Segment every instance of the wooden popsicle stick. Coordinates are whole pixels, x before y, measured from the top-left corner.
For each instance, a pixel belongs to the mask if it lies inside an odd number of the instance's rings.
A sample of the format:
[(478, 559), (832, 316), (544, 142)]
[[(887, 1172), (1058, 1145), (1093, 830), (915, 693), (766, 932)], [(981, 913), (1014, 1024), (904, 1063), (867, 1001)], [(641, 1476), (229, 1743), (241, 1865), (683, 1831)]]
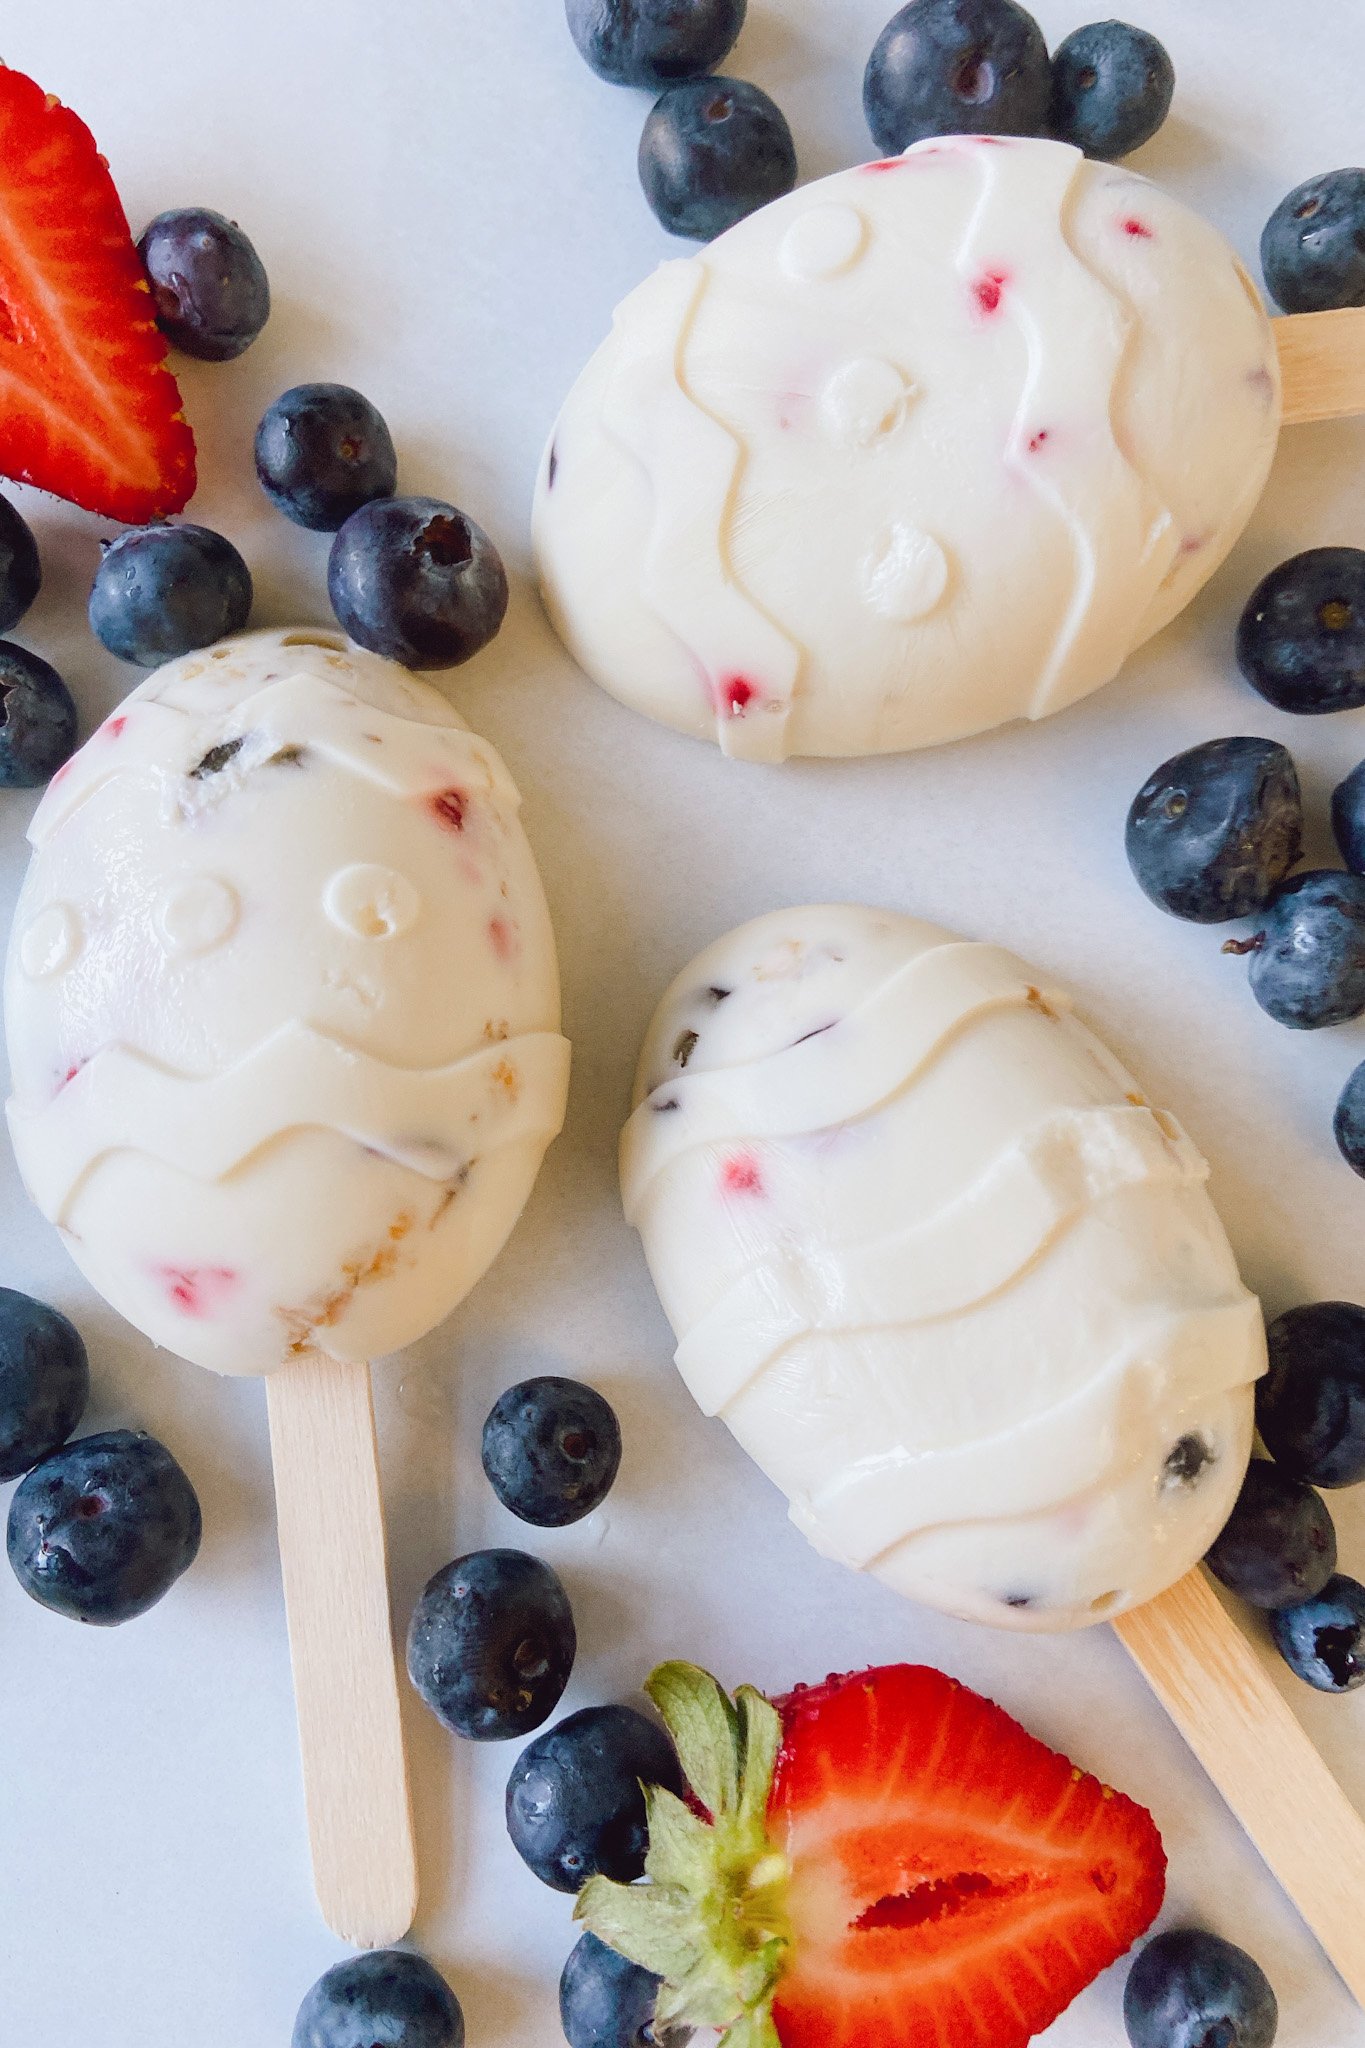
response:
[(1318, 313), (1282, 316), (1271, 321), (1283, 375), (1284, 424), (1302, 424), (1365, 413), (1365, 308), (1351, 308)]
[(389, 1601), (370, 1369), (307, 1352), (266, 1379), (282, 1566), (315, 1886), (325, 1920), (336, 1933), (360, 1948), (387, 1946), (405, 1935), (415, 1916), (418, 1886)]
[(1200, 1762), (1297, 1908), (1356, 1999), (1365, 2006), (1365, 1820), (1348, 1799), (1272, 1681), (1254, 1647), (1222, 1605), (1201, 1567), (1161, 1597), (1116, 1619), (1115, 1629)]

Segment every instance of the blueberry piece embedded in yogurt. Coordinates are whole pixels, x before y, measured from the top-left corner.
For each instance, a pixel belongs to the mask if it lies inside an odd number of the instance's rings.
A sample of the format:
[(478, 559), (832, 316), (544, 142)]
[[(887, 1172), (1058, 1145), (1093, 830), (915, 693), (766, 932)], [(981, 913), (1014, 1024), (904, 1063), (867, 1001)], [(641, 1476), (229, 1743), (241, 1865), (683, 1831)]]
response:
[(1349, 167), (1317, 175), (1295, 188), (1282, 200), (1268, 220), (1261, 236), (1260, 254), (1267, 285), (1276, 302), (1289, 314), (1365, 305), (1365, 168)]
[(638, 168), (645, 195), (657, 218), (671, 235), (708, 242), (766, 204), (793, 190), (797, 175), (796, 149), (785, 117), (769, 96), (748, 82), (716, 76), (685, 81), (665, 91), (647, 117), (639, 145)]

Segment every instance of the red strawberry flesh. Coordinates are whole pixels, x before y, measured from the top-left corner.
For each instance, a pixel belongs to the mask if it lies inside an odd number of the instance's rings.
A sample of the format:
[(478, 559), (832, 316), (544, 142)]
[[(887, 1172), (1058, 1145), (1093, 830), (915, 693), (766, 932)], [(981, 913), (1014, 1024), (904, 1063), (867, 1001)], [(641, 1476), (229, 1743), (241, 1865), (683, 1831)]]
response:
[(791, 1861), (789, 1909), (793, 1945), (772, 2008), (783, 2048), (1014, 2048), (1045, 2028), (1096, 1974), (1123, 1953), (1154, 1918), (1163, 1894), (1165, 1858), (1151, 1817), (1030, 1736), (1000, 1709), (932, 1669), (898, 1665), (805, 1689), (778, 1703), (785, 1731), (769, 1807), (770, 1830)]
[(138, 524), (183, 509), (195, 487), (195, 449), (139, 258), (107, 166), (86, 124), (23, 74), (0, 66), (0, 474), (32, 484), (106, 516)]

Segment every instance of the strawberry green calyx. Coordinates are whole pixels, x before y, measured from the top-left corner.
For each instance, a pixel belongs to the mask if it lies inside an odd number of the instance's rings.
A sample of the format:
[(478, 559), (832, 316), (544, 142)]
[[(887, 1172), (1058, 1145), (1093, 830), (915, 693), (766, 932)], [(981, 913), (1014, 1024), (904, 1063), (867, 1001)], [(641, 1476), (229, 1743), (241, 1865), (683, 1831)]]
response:
[(767, 1808), (782, 1732), (779, 1714), (757, 1690), (741, 1686), (732, 1700), (712, 1676), (686, 1662), (668, 1662), (654, 1671), (645, 1685), (676, 1745), (683, 1772), (709, 1822), (664, 1787), (645, 1787), (649, 1837), (645, 1884), (628, 1886), (595, 1876), (580, 1891), (574, 1914), (602, 1941), (663, 1980), (656, 2009), (659, 2032), (674, 2024), (723, 2029), (723, 2048), (781, 2048), (770, 2005), (790, 1947), (786, 1913), (787, 1859), (768, 1834)]

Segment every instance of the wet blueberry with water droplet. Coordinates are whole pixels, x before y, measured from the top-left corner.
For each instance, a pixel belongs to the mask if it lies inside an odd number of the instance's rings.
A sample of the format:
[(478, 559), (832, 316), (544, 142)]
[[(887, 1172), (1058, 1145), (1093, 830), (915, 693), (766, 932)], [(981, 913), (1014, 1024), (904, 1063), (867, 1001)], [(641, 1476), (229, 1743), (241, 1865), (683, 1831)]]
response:
[(576, 1634), (570, 1602), (556, 1574), (541, 1560), (514, 1549), (489, 1549), (457, 1558), (430, 1579), (413, 1613), (407, 1637), (407, 1666), (413, 1684), (430, 1709), (453, 1732), (472, 1740), (498, 1740), (528, 1734), (547, 1720), (565, 1689), (576, 1655)]
[(253, 600), (252, 577), (240, 553), (224, 536), (196, 524), (152, 526), (129, 530), (105, 548), (89, 597), (89, 621), (94, 634), (110, 652), (125, 661), (150, 668), (240, 631), (247, 625)]
[(662, 1785), (681, 1798), (685, 1787), (670, 1738), (652, 1720), (624, 1705), (607, 1705), (582, 1710), (540, 1735), (523, 1751), (509, 1777), (505, 1806), (509, 1835), (525, 1863), (544, 1883), (564, 1892), (577, 1892), (590, 1876), (600, 1874), (626, 1884), (643, 1876), (648, 1837), (643, 1785)]

